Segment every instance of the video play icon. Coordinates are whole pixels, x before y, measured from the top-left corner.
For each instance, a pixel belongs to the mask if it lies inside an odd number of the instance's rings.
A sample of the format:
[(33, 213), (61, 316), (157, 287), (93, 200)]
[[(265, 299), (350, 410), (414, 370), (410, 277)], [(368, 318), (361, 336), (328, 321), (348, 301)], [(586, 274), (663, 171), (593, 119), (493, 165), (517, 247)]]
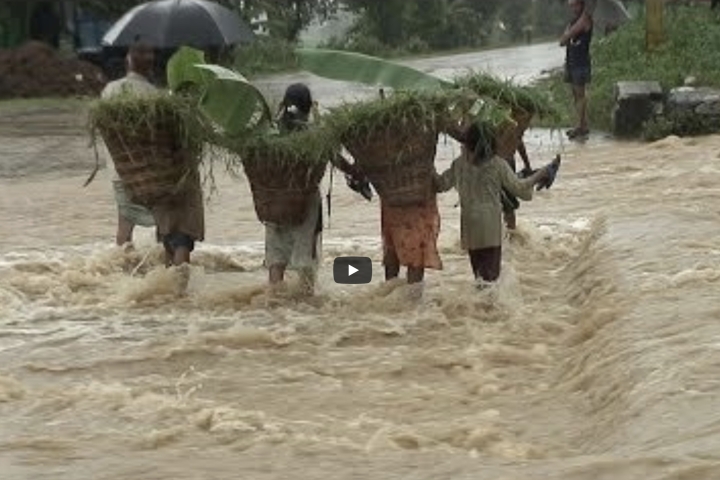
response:
[(372, 281), (372, 262), (370, 258), (366, 257), (337, 257), (334, 262), (333, 271), (334, 281), (339, 284), (346, 284), (350, 285), (367, 284)]

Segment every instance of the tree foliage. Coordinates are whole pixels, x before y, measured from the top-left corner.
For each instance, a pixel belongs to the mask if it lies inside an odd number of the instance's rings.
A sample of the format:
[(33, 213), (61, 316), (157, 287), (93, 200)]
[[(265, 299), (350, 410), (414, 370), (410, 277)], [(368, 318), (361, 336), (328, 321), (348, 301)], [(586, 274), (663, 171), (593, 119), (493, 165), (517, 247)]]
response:
[[(336, 2), (329, 0), (216, 0), (222, 5), (236, 12), (248, 23), (257, 15), (263, 12), (267, 14), (269, 31), (272, 36), (293, 42), (297, 40), (300, 33), (305, 28), (316, 18), (326, 18), (336, 9)], [(109, 17), (118, 17), (137, 5), (143, 3), (148, 0), (115, 0), (111, 2), (104, 0), (80, 0), (80, 6), (91, 9)]]
[(567, 20), (567, 9), (564, 3), (557, 0), (387, 0), (345, 0), (347, 7), (360, 15), (360, 19), (347, 40), (348, 44), (372, 45), (376, 42), (390, 48), (414, 46), (421, 42), (426, 48), (437, 49), (480, 46), (486, 44), (492, 35), (498, 31), (510, 40), (521, 40), (526, 32), (535, 31), (544, 35), (560, 33)]

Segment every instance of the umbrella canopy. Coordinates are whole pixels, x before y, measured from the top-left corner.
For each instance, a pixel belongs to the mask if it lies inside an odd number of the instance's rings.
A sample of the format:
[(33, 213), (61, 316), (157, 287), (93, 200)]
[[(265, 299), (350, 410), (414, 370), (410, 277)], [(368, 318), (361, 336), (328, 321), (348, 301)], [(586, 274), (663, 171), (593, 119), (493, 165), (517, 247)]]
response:
[(593, 15), (594, 24), (602, 29), (609, 27), (617, 27), (629, 20), (631, 17), (624, 4), (619, 0), (588, 0), (586, 3), (586, 10)]
[(139, 39), (144, 43), (154, 48), (173, 48), (185, 45), (199, 48), (228, 46), (240, 43), (248, 43), (254, 41), (254, 34), (250, 27), (234, 12), (214, 2), (202, 0), (157, 0), (134, 7), (112, 26), (103, 38), (103, 44), (108, 46), (125, 47), (132, 45)]

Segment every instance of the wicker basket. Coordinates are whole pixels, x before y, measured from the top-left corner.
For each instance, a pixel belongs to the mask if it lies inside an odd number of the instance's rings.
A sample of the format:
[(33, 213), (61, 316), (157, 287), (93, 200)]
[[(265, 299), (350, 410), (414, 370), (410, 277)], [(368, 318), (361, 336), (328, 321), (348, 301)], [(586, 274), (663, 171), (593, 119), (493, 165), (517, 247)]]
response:
[(253, 197), (255, 209), (258, 218), (261, 222), (273, 223), (283, 225), (299, 225), (305, 220), (312, 201), (317, 192), (326, 170), (326, 163), (311, 163), (283, 158), (260, 158), (256, 156), (242, 157), (244, 170), (249, 180)]
[(509, 122), (500, 127), (496, 140), (496, 154), (503, 158), (511, 158), (515, 153), (522, 137), (519, 133), (524, 132), (529, 126), (532, 119), (532, 114), (520, 109), (515, 109), (511, 112), (514, 123)]
[(149, 207), (164, 201), (182, 191), (185, 179), (197, 166), (197, 158), (199, 158), (199, 149), (182, 149), (178, 146), (176, 125), (172, 122), (158, 121), (153, 127), (141, 132), (128, 133), (115, 129), (100, 128), (100, 132), (111, 156), (118, 174), (132, 202)]
[(422, 204), (436, 196), (433, 179), (434, 173), (434, 160), (437, 148), (438, 134), (436, 130), (419, 124), (407, 124), (376, 131), (361, 139), (346, 139), (345, 145), (386, 205), (391, 206), (404, 206)]

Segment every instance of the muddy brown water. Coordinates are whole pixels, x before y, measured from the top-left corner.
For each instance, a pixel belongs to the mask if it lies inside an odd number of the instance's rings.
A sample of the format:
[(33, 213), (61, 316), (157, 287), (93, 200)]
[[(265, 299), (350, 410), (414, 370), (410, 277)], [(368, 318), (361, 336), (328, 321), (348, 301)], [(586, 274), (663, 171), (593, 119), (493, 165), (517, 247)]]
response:
[[(459, 219), (456, 193), (441, 195), (443, 271), (429, 273), (423, 294), (376, 278), (370, 286), (342, 287), (331, 282), (331, 261), (338, 254), (369, 255), (380, 272), (379, 205), (362, 200), (335, 177), (332, 217), (326, 227), (319, 295), (308, 302), (294, 298), (292, 280), (286, 294), (273, 298), (264, 291), (263, 229), (254, 216), (247, 181), (216, 172), (219, 192), (208, 200), (208, 241), (198, 248), (187, 297), (175, 298), (176, 272), (162, 268), (151, 230), (139, 229), (134, 253), (113, 247), (115, 209), (106, 169), (88, 188), (81, 188), (94, 161), (85, 136), (66, 131), (83, 119), (45, 113), (25, 116), (24, 136), (0, 126), (0, 220), (0, 468), (2, 479), (368, 479), (715, 479), (720, 477), (720, 305), (718, 301), (720, 136), (691, 139), (669, 138), (653, 144), (615, 143), (593, 139), (585, 145), (563, 144), (541, 132), (532, 132), (531, 157), (539, 165), (561, 151), (565, 161), (556, 185), (520, 208), (518, 233), (506, 241), (502, 280), (496, 290), (480, 293), (473, 288), (468, 262), (458, 245)], [(443, 169), (460, 150), (452, 141), (440, 142), (437, 167)], [(271, 89), (294, 77), (282, 77), (267, 83)], [(313, 87), (323, 102), (323, 81)]]

